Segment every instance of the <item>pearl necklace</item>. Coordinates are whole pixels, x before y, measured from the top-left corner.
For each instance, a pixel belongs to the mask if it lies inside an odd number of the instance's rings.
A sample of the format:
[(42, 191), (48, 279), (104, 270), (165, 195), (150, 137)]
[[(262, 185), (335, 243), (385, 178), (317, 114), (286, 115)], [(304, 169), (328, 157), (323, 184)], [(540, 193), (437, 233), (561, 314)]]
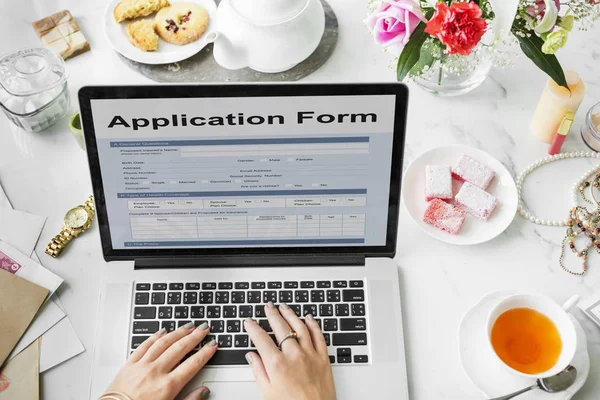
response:
[[(516, 184), (519, 202), (518, 209), (518, 213), (524, 218), (535, 224), (547, 226), (568, 226), (568, 219), (562, 220), (548, 220), (540, 219), (527, 210), (525, 207), (522, 194), (522, 188), (525, 178), (533, 171), (546, 164), (559, 160), (573, 158), (593, 158), (600, 159), (600, 153), (590, 152), (572, 152), (570, 153), (563, 153), (552, 156), (548, 156), (529, 165), (517, 179)], [(580, 187), (590, 176), (599, 170), (599, 167), (595, 167), (587, 173), (578, 181), (573, 185), (572, 198), (574, 206), (577, 205), (577, 194)]]

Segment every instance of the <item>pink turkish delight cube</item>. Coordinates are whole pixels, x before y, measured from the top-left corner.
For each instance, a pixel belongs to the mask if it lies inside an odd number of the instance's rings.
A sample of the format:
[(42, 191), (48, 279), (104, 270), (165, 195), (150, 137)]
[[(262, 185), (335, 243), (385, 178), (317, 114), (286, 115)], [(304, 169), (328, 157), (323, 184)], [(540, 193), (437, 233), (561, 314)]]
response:
[(486, 166), (468, 156), (463, 154), (456, 165), (452, 169), (452, 175), (459, 180), (468, 182), (482, 189), (486, 189), (494, 178), (495, 176), (495, 172)]
[(453, 235), (457, 235), (459, 232), (466, 218), (466, 213), (460, 209), (439, 199), (433, 199), (429, 204), (424, 214), (423, 221), (439, 229), (447, 232)]
[(425, 197), (427, 201), (429, 201), (435, 198), (444, 199), (453, 199), (452, 184), (452, 178), (450, 166), (436, 165), (426, 165), (425, 192)]
[(483, 220), (487, 220), (496, 207), (498, 203), (497, 199), (492, 195), (472, 184), (466, 181), (455, 198), (456, 205), (476, 217)]

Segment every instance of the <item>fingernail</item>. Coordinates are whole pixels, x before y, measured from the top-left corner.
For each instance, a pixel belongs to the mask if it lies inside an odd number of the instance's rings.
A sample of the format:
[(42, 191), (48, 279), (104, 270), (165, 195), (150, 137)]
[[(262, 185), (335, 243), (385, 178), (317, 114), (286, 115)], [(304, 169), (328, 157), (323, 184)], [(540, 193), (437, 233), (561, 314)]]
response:
[(203, 323), (196, 328), (199, 330), (204, 330), (208, 329), (208, 323), (205, 322)]
[(246, 353), (245, 357), (249, 365), (252, 365), (253, 361), (253, 358), (252, 353)]
[(275, 308), (275, 306), (273, 302), (269, 301), (267, 304), (268, 307), (271, 308)]
[(187, 329), (191, 329), (195, 327), (195, 324), (193, 322), (189, 322), (182, 326)]
[(250, 323), (255, 321), (251, 318), (248, 318), (244, 320), (244, 324)]
[(214, 339), (210, 341), (210, 343), (209, 341), (207, 345), (213, 347), (217, 345), (217, 341)]
[(280, 306), (280, 308), (287, 310), (291, 308), (285, 303), (281, 303)]
[(202, 391), (200, 396), (200, 400), (207, 400), (209, 397), (210, 393), (210, 389), (206, 388), (206, 389)]
[(313, 318), (312, 314), (308, 314), (307, 313), (306, 318), (312, 321), (314, 320), (314, 316)]
[(163, 327), (158, 331), (155, 333), (160, 336), (166, 333), (166, 329), (167, 328)]

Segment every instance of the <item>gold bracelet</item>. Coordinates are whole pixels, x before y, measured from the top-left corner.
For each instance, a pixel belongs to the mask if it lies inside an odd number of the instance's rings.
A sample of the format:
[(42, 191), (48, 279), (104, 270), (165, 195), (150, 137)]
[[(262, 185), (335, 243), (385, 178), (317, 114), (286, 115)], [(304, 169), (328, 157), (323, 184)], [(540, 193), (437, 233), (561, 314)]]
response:
[(101, 400), (132, 400), (130, 397), (123, 393), (119, 392), (107, 392), (98, 399)]

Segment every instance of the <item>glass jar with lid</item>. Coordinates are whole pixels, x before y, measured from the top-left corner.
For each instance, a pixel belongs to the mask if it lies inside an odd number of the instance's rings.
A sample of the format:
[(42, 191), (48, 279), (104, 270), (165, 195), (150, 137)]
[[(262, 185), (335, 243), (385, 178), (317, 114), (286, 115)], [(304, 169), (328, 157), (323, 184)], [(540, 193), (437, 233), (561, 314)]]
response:
[(70, 101), (64, 62), (58, 55), (45, 48), (34, 48), (20, 51), (0, 58), (0, 108), (14, 124), (30, 132), (40, 132), (53, 125), (67, 113)]
[(585, 120), (581, 128), (581, 135), (584, 141), (588, 147), (597, 152), (600, 152), (600, 102), (592, 107), (586, 115)]

